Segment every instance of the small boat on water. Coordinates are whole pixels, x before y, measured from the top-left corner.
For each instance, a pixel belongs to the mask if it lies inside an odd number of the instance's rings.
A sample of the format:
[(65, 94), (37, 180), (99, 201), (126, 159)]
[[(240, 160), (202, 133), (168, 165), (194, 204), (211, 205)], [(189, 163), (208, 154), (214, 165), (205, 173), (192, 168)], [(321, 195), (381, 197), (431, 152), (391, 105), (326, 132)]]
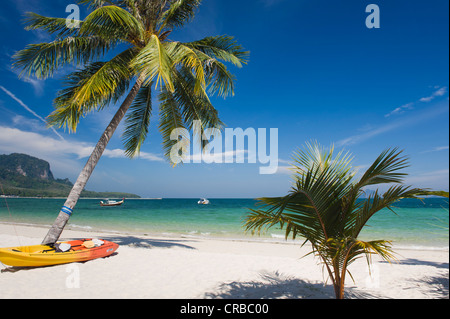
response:
[(85, 239), (83, 240), (75, 240), (56, 244), (53, 246), (41, 245), (17, 247), (5, 248), (0, 248), (0, 262), (6, 265), (16, 267), (39, 267), (57, 265), (78, 262), (83, 262), (99, 258), (110, 257), (119, 247), (119, 245), (111, 242), (95, 239)]
[(209, 205), (210, 203), (211, 202), (207, 199), (204, 198), (199, 201), (198, 202), (199, 205)]
[(124, 202), (125, 199), (121, 199), (123, 200), (118, 202), (113, 200), (100, 201), (100, 205), (103, 207), (108, 207), (121, 206)]

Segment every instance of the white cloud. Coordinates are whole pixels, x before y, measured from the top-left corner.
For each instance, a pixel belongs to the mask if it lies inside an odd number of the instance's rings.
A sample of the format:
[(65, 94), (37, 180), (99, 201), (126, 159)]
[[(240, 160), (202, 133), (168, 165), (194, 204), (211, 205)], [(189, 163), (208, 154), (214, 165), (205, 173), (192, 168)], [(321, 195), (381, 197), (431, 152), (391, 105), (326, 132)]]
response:
[(440, 88), (436, 91), (430, 96), (426, 97), (420, 99), (420, 102), (429, 102), (433, 100), (437, 97), (444, 96), (447, 92), (447, 87), (443, 87), (441, 88)]
[(63, 154), (70, 154), (75, 155), (79, 158), (88, 157), (93, 149), (89, 144), (77, 142), (72, 142), (65, 140), (55, 139), (35, 132), (25, 131), (15, 128), (0, 126), (0, 150), (3, 152), (18, 152), (30, 154), (31, 153), (39, 155), (47, 154), (49, 156), (53, 155), (59, 158), (63, 157)]
[[(75, 168), (70, 166), (77, 160), (89, 157), (94, 149), (94, 145), (84, 142), (64, 140), (57, 139), (37, 133), (4, 126), (0, 126), (0, 153), (23, 153), (49, 161), (53, 167), (65, 167), (78, 170), (79, 165), (75, 164)], [(126, 158), (123, 150), (119, 149), (106, 149), (103, 156), (110, 158)], [(164, 162), (163, 158), (154, 154), (142, 152), (140, 158), (146, 160), (154, 162)], [(68, 163), (71, 165), (66, 165)]]

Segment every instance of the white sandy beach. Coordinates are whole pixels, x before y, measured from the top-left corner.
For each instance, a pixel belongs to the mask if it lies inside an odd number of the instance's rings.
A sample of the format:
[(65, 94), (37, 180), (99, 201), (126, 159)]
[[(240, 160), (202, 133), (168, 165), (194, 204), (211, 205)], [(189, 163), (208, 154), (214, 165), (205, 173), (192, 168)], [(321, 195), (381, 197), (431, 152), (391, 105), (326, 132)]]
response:
[[(80, 263), (50, 267), (9, 271), (1, 264), (0, 283), (0, 298), (79, 298), (97, 298), (196, 299), (215, 298), (258, 299), (285, 298), (322, 299), (335, 298), (330, 282), (325, 287), (323, 273), (312, 256), (302, 258), (309, 250), (290, 243), (277, 243), (207, 239), (148, 237), (123, 234), (108, 234), (65, 231), (62, 238), (101, 238), (121, 244), (117, 254), (109, 258)], [(364, 258), (350, 267), (355, 282), (348, 278), (346, 289), (348, 298), (432, 299), (449, 297), (449, 251), (397, 250), (399, 262), (394, 264), (384, 263), (375, 257), (373, 277), (369, 276), (367, 265)], [(47, 232), (45, 228), (19, 226), (0, 224), (0, 247), (39, 244)]]

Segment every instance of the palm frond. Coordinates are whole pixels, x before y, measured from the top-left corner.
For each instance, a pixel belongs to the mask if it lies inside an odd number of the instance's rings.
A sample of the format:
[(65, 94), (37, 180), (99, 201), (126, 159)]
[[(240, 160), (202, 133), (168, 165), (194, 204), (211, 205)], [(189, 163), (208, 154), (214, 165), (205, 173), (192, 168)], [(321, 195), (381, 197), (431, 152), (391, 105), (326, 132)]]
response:
[(133, 75), (129, 67), (130, 63), (136, 54), (136, 50), (132, 48), (121, 53), (106, 63), (95, 73), (88, 79), (84, 83), (80, 84), (75, 95), (72, 98), (80, 104), (84, 104), (88, 101), (90, 101), (94, 98), (110, 99), (114, 94), (117, 88), (122, 82), (125, 79), (129, 80)]
[(138, 73), (142, 74), (147, 78), (145, 84), (147, 84), (155, 80), (156, 84), (156, 87), (165, 85), (172, 93), (174, 89), (172, 78), (172, 72), (173, 62), (165, 47), (156, 35), (153, 34), (144, 49), (143, 48), (132, 62), (131, 65), (136, 71)]
[(125, 147), (125, 154), (131, 158), (138, 155), (143, 144), (147, 136), (149, 128), (150, 120), (152, 113), (152, 88), (150, 84), (141, 88), (130, 109), (125, 122), (125, 130), (123, 134), (123, 138)]
[(197, 95), (202, 94), (206, 85), (205, 79), (205, 75), (203, 67), (202, 61), (195, 51), (190, 48), (185, 46), (180, 43), (176, 42), (170, 42), (165, 44), (166, 49), (172, 60), (174, 69), (176, 70), (177, 66), (181, 65), (183, 68), (191, 70), (194, 74), (195, 86), (195, 90), (192, 92)]
[[(61, 18), (47, 17), (31, 12), (27, 12), (25, 20), (26, 26), (25, 30), (42, 30), (46, 31), (50, 34), (55, 34), (57, 38), (61, 38), (65, 36), (74, 36), (78, 35), (78, 28), (71, 28), (67, 27), (67, 18)], [(81, 27), (82, 21), (77, 21)]]
[(190, 21), (194, 16), (196, 11), (201, 4), (202, 0), (172, 0), (169, 8), (165, 11), (161, 17), (160, 25), (161, 24), (160, 30), (166, 28), (171, 28), (180, 27), (184, 25)]
[(83, 37), (66, 37), (49, 43), (33, 44), (28, 45), (25, 49), (20, 51), (13, 56), (13, 67), (22, 70), (19, 75), (34, 76), (40, 79), (45, 79), (52, 76), (59, 67), (69, 64), (81, 65), (98, 58), (105, 54), (108, 50), (114, 47), (116, 43), (95, 36)]
[(385, 208), (390, 209), (394, 203), (402, 199), (409, 198), (417, 198), (427, 192), (425, 190), (412, 188), (404, 185), (396, 185), (389, 188), (384, 194), (380, 195), (377, 191), (366, 199), (364, 200), (364, 204), (358, 209), (352, 212), (352, 217), (348, 219), (354, 224), (349, 223), (347, 232), (352, 234), (352, 237), (358, 237), (360, 233), (367, 223), (374, 215), (376, 213)]
[(348, 250), (345, 254), (341, 254), (346, 258), (342, 258), (342, 262), (346, 263), (346, 268), (353, 263), (358, 259), (365, 256), (367, 261), (369, 268), (372, 263), (371, 256), (376, 255), (380, 256), (383, 260), (389, 262), (393, 261), (397, 259), (394, 252), (392, 248), (392, 242), (384, 240), (369, 241), (367, 242), (359, 240), (354, 240), (354, 244), (346, 246)]
[(174, 86), (175, 84), (174, 96), (183, 115), (184, 122), (188, 125), (188, 129), (191, 130), (193, 121), (200, 121), (202, 124), (202, 129), (213, 128), (220, 130), (223, 128), (224, 124), (219, 118), (219, 114), (212, 104), (206, 93), (202, 91), (198, 95), (196, 92), (196, 76), (188, 69), (183, 68), (175, 71), (175, 77)]
[(217, 94), (224, 97), (234, 94), (234, 82), (235, 78), (220, 61), (233, 63), (236, 67), (240, 67), (248, 62), (249, 52), (244, 50), (242, 46), (238, 44), (234, 38), (229, 36), (217, 36), (215, 37), (208, 37), (199, 41), (183, 43), (183, 46), (190, 48), (194, 51), (201, 60), (205, 71), (205, 78), (210, 94)]
[(187, 43), (184, 43), (184, 45), (197, 50), (203, 53), (212, 58), (222, 61), (231, 63), (238, 67), (242, 67), (243, 65), (248, 63), (249, 51), (245, 51), (243, 47), (237, 43), (233, 36), (222, 35), (221, 36), (207, 37), (201, 40)]
[(149, 34), (162, 34), (158, 30), (157, 25), (161, 22), (161, 17), (164, 12), (168, 7), (171, 1), (172, 0), (123, 0), (123, 2), (134, 2), (133, 7), (135, 14), (144, 25)]
[(76, 71), (67, 76), (65, 84), (66, 88), (60, 91), (54, 103), (56, 109), (48, 118), (49, 125), (68, 128), (70, 132), (75, 132), (80, 119), (92, 111), (101, 109), (111, 102), (115, 103), (128, 89), (132, 75), (127, 67), (128, 63), (133, 57), (135, 49), (130, 49), (123, 52), (108, 62), (97, 62), (87, 65), (84, 69)]
[(139, 45), (143, 43), (143, 37), (145, 29), (141, 22), (134, 17), (133, 15), (123, 8), (113, 5), (106, 6), (101, 6), (88, 15), (81, 26), (79, 33), (84, 36), (92, 36), (90, 35), (100, 36), (104, 38), (113, 38), (117, 40), (119, 39), (130, 42), (136, 45)]
[[(281, 216), (275, 212), (271, 210), (257, 210), (251, 209), (247, 216), (245, 220), (244, 226), (246, 231), (250, 231), (254, 234), (260, 235), (264, 232), (277, 225), (283, 225), (283, 220)], [(289, 237), (289, 233), (288, 235), (285, 237)]]
[(171, 161), (171, 154), (173, 146), (179, 142), (184, 143), (187, 145), (191, 142), (188, 135), (182, 136), (181, 137), (177, 136), (178, 140), (172, 140), (172, 134), (175, 129), (183, 129), (187, 130), (183, 118), (182, 114), (175, 97), (174, 98), (174, 94), (165, 87), (163, 87), (159, 96), (160, 106), (159, 104), (160, 114), (160, 122), (159, 129), (162, 135), (163, 141), (163, 146), (165, 157)]
[(138, 7), (138, 1), (134, 0), (119, 0), (118, 2), (117, 0), (117, 5), (124, 8), (132, 14), (137, 20), (142, 22), (142, 17), (139, 12)]
[(107, 0), (80, 0), (77, 2), (81, 5), (88, 5), (90, 8), (97, 9), (105, 5), (114, 5), (115, 3), (115, 1)]
[(302, 176), (314, 171), (319, 174), (329, 169), (329, 175), (336, 177), (337, 181), (341, 183), (341, 179), (347, 180), (347, 184), (352, 179), (355, 174), (352, 165), (352, 155), (348, 152), (340, 151), (335, 157), (334, 147), (333, 145), (327, 150), (321, 146), (316, 141), (311, 143), (306, 143), (305, 149), (294, 152), (293, 161), (293, 166), (296, 172), (297, 180), (305, 180)]
[(402, 183), (404, 178), (407, 174), (399, 172), (409, 166), (407, 157), (401, 156), (404, 151), (400, 151), (396, 148), (394, 149), (389, 149), (383, 152), (375, 161), (362, 177), (357, 185), (357, 188), (362, 188), (371, 185), (381, 184), (398, 183)]
[(211, 95), (217, 94), (222, 97), (233, 96), (234, 94), (234, 84), (235, 76), (229, 72), (225, 65), (216, 59), (207, 55), (199, 50), (193, 48), (192, 49), (200, 60), (202, 64), (204, 70), (206, 85), (209, 89), (208, 90)]

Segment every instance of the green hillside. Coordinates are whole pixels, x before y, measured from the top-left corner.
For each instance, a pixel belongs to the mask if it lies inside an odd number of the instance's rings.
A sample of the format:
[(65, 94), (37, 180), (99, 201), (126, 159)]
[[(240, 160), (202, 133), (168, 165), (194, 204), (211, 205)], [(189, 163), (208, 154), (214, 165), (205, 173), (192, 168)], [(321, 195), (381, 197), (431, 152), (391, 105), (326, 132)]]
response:
[[(10, 155), (0, 155), (0, 183), (2, 184), (4, 195), (26, 197), (67, 197), (73, 185), (68, 179), (55, 179), (50, 169), (49, 163), (43, 160), (24, 154), (19, 154), (15, 153)], [(96, 192), (83, 190), (81, 197), (90, 198), (140, 198), (138, 195), (118, 192)]]

